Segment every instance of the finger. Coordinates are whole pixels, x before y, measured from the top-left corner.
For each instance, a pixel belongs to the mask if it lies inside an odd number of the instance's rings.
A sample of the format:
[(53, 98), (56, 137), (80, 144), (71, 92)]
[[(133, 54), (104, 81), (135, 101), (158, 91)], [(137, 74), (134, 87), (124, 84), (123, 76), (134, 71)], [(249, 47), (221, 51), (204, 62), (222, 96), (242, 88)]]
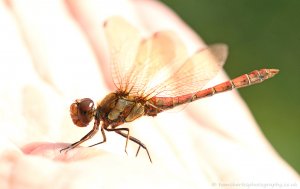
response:
[[(186, 178), (183, 174), (178, 180), (178, 174), (173, 173), (156, 166), (152, 166), (151, 164), (144, 164), (144, 162), (139, 162), (134, 159), (129, 159), (126, 161), (116, 156), (112, 156), (102, 155), (87, 159), (89, 160), (72, 161), (67, 164), (63, 164), (37, 156), (26, 156), (8, 153), (0, 157), (0, 168), (1, 174), (0, 181), (2, 188), (21, 188), (26, 189), (45, 188), (45, 189), (49, 188), (53, 189), (58, 188), (121, 188), (165, 188), (165, 186), (173, 188), (195, 188), (195, 186), (189, 182), (189, 178)], [(108, 162), (115, 162), (109, 165)]]
[(69, 10), (72, 15), (78, 22), (83, 32), (85, 33), (92, 48), (95, 53), (102, 72), (107, 85), (109, 86), (111, 90), (115, 90), (114, 86), (112, 82), (111, 77), (109, 58), (109, 54), (103, 29), (103, 24), (110, 16), (117, 15), (121, 16), (126, 19), (133, 23), (137, 23), (137, 21), (134, 8), (131, 2), (125, 0), (121, 1), (117, 0), (107, 1), (94, 1), (68, 0), (67, 3)]
[[(14, 18), (14, 14), (10, 11), (9, 6), (2, 1), (0, 3), (0, 26), (1, 30), (0, 39), (0, 49), (1, 53), (0, 58), (0, 98), (2, 99), (0, 103), (0, 127), (3, 133), (14, 143), (19, 145), (30, 138), (33, 139), (37, 136), (37, 133), (46, 133), (46, 127), (43, 127), (46, 120), (39, 114), (42, 113), (38, 110), (43, 104), (38, 95), (28, 95), (28, 89), (31, 88), (39, 89), (34, 91), (38, 93), (43, 90), (40, 86), (37, 75), (31, 63), (31, 56), (25, 45), (20, 33), (17, 22)], [(35, 123), (40, 124), (42, 127), (36, 127), (34, 131), (30, 125)], [(33, 97), (35, 101), (28, 102), (23, 101), (29, 96)], [(29, 115), (32, 119), (27, 119)], [(35, 116), (34, 122), (32, 116)]]
[(85, 96), (91, 92), (98, 92), (102, 90), (101, 87), (93, 87), (96, 86), (100, 86), (101, 81), (99, 77), (100, 73), (96, 63), (96, 60), (90, 47), (86, 40), (85, 36), (77, 26), (75, 22), (69, 16), (68, 12), (64, 7), (63, 1), (42, 2), (33, 0), (29, 2), (26, 2), (18, 0), (13, 0), (11, 3), (11, 9), (14, 13), (20, 29), (26, 42), (26, 44), (32, 58), (33, 66), (36, 70), (38, 74), (43, 80), (54, 88), (59, 93), (69, 98), (74, 98), (77, 93), (76, 97)]
[(189, 27), (169, 8), (165, 6), (160, 2), (156, 1), (136, 1), (135, 6), (138, 16), (143, 24), (143, 26), (152, 32), (163, 30), (170, 30), (176, 33), (183, 40), (185, 44), (188, 44), (189, 53), (194, 53), (196, 50), (201, 49), (206, 46), (206, 45), (202, 39)]
[(259, 149), (255, 149), (251, 146), (234, 140), (228, 140), (227, 138), (218, 136), (218, 134), (209, 132), (208, 128), (199, 127), (191, 130), (190, 137), (194, 138), (194, 145), (198, 147), (197, 155), (211, 167), (214, 173), (217, 173), (217, 177), (212, 180), (212, 182), (220, 182), (229, 183), (237, 181), (242, 181), (251, 177), (253, 182), (259, 182), (262, 178), (271, 182), (292, 182), (296, 180), (298, 176), (278, 155), (273, 152), (267, 150), (263, 151)]
[(69, 151), (61, 151), (62, 148), (69, 146), (69, 144), (61, 143), (36, 142), (32, 143), (30, 143), (22, 147), (21, 149), (24, 154), (31, 155), (41, 156), (48, 159), (52, 159), (56, 161), (61, 161), (65, 162), (83, 160), (91, 158), (99, 155), (100, 156), (109, 152), (102, 151), (95, 148), (86, 148), (84, 147), (80, 148), (76, 148)]

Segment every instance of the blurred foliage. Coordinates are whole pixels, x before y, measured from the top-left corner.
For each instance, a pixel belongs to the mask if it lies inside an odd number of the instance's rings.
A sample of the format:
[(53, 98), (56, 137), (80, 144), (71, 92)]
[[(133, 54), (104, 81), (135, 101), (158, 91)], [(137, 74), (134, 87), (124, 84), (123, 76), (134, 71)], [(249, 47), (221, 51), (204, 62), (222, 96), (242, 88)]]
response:
[(238, 0), (225, 1), (223, 0), (162, 0), (162, 2), (169, 6), (209, 44), (220, 42), (228, 44), (230, 48), (229, 58), (225, 66), (225, 70), (231, 78), (250, 71), (261, 68), (276, 68), (280, 69), (280, 74), (262, 84), (238, 90), (243, 98), (244, 98), (264, 133), (273, 146), (282, 157), (300, 173), (300, 76), (300, 0), (268, 0), (260, 1)]

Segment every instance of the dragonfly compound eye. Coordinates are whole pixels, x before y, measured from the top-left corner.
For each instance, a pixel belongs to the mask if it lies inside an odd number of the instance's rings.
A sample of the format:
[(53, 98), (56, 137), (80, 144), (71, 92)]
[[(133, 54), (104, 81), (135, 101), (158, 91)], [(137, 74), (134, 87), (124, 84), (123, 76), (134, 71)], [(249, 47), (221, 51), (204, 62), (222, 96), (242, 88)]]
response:
[(87, 98), (83, 98), (85, 99), (79, 99), (75, 100), (75, 102), (71, 104), (70, 109), (70, 113), (72, 120), (74, 124), (80, 127), (84, 127), (88, 125), (93, 118), (94, 110), (94, 103), (91, 99)]

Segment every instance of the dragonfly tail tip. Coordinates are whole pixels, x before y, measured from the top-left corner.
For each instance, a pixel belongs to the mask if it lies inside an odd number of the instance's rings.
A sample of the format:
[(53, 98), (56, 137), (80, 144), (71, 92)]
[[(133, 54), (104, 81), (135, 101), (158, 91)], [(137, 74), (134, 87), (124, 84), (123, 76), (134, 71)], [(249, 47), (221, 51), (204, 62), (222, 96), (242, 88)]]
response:
[(272, 76), (273, 76), (279, 73), (279, 69), (270, 69), (269, 71)]

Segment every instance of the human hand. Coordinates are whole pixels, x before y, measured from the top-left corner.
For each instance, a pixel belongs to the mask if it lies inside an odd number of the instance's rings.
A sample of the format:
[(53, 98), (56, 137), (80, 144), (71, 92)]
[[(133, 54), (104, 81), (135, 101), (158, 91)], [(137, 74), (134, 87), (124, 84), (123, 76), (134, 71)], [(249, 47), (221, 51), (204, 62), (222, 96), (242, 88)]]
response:
[[(108, 132), (108, 143), (92, 148), (77, 148), (66, 153), (60, 153), (59, 150), (68, 145), (60, 142), (75, 142), (92, 128), (75, 128), (69, 117), (69, 106), (75, 98), (88, 97), (99, 100), (114, 89), (109, 72), (108, 51), (106, 47), (102, 26), (104, 21), (111, 15), (119, 15), (148, 32), (166, 29), (174, 30), (183, 40), (191, 52), (206, 45), (171, 11), (156, 1), (54, 1), (45, 3), (37, 1), (33, 3), (15, 0), (16, 1), (2, 1), (0, 5), (1, 13), (1, 56), (0, 93), (2, 101), (0, 108), (1, 147), (0, 152), (0, 188), (101, 188), (136, 188), (210, 188), (219, 187), (219, 184), (242, 183), (290, 183), (299, 181), (297, 174), (274, 152), (259, 130), (247, 107), (235, 91), (192, 103), (183, 111), (175, 113), (163, 113), (154, 118), (147, 117), (137, 120), (130, 124), (131, 134), (145, 143), (149, 149), (154, 164), (149, 163), (147, 154), (141, 151), (138, 157), (134, 156), (137, 145), (130, 143), (127, 157), (124, 151), (125, 139)], [(228, 79), (223, 72), (211, 84)], [(102, 140), (101, 136), (97, 135), (88, 143), (92, 144)]]

